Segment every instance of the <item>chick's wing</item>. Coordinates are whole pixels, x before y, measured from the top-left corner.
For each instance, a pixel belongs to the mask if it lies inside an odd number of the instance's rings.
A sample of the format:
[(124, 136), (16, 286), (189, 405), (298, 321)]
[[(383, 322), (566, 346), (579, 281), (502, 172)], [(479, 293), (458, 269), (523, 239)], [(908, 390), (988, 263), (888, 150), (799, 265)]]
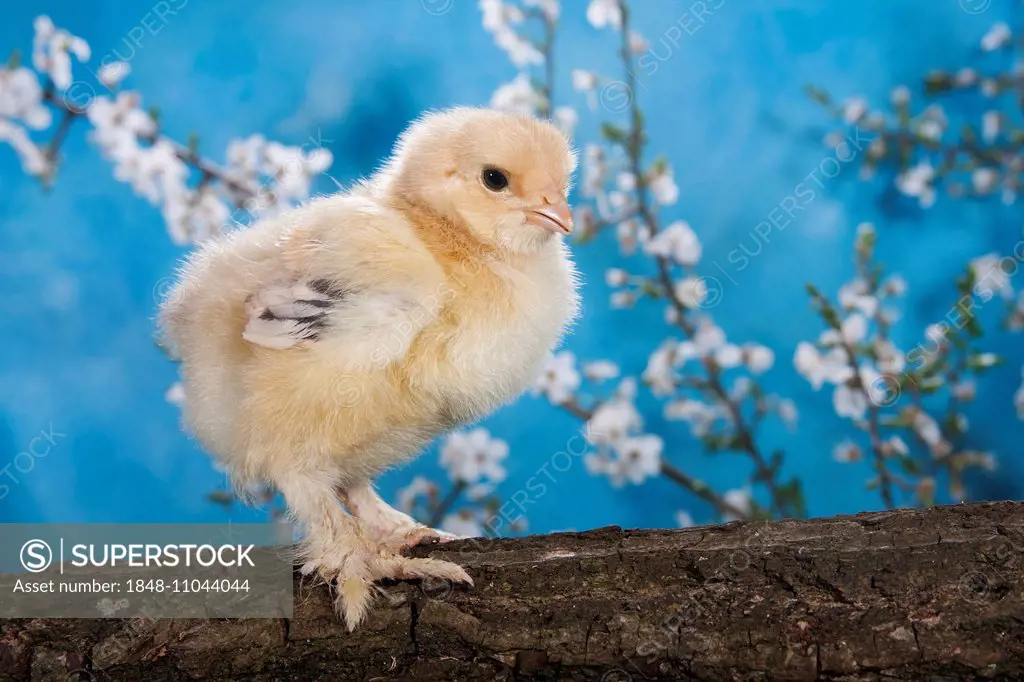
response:
[(242, 336), (249, 343), (267, 348), (284, 350), (295, 347), (315, 347), (341, 360), (380, 366), (403, 356), (416, 334), (438, 314), (443, 291), (444, 272), (399, 216), (389, 211), (370, 210), (364, 206), (357, 212), (345, 205), (337, 207), (328, 218), (321, 216), (287, 232), (282, 238), (281, 277), (260, 286), (246, 298), (247, 321)]

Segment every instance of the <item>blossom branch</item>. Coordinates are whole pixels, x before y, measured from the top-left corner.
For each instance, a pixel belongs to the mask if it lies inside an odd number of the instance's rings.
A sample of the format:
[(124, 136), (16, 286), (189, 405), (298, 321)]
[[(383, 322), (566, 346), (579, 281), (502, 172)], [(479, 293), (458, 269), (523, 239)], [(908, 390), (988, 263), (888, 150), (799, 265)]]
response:
[[(706, 484), (685, 473), (662, 457), (659, 462), (660, 472), (667, 478), (711, 505), (721, 517), (735, 519), (748, 519), (752, 517), (751, 510), (732, 503), (714, 491)], [(570, 398), (558, 404), (562, 409), (587, 424), (593, 419), (595, 410), (585, 408), (574, 398)]]
[[(609, 137), (624, 149), (629, 170), (633, 177), (636, 213), (651, 239), (656, 238), (661, 228), (657, 212), (650, 197), (649, 176), (642, 167), (646, 139), (643, 120), (637, 97), (638, 86), (636, 73), (632, 66), (633, 55), (630, 40), (630, 11), (626, 2), (620, 2), (621, 18), (619, 54), (623, 64), (626, 92), (630, 94), (627, 113), (628, 123), (623, 136), (613, 132)], [(738, 448), (748, 454), (755, 466), (755, 480), (769, 489), (772, 511), (781, 516), (796, 515), (796, 509), (786, 501), (786, 496), (775, 481), (776, 469), (769, 466), (758, 446), (738, 402), (732, 399), (722, 382), (720, 369), (711, 356), (704, 356), (701, 361), (707, 373), (707, 388), (727, 409), (736, 432), (734, 441)], [(671, 263), (666, 255), (656, 254), (654, 258), (657, 266), (660, 293), (665, 296), (674, 310), (674, 322), (690, 340), (694, 339), (698, 332), (689, 318), (690, 308), (681, 300), (671, 273)]]
[[(902, 294), (906, 286), (902, 279), (895, 276), (880, 282), (880, 270), (871, 264), (876, 236), (873, 227), (866, 224), (859, 227), (856, 249), (857, 277), (839, 290), (840, 310), (812, 285), (807, 285), (813, 305), (829, 329), (816, 342), (823, 354), (810, 344), (801, 343), (795, 358), (797, 369), (818, 389), (826, 382), (834, 384), (833, 402), (838, 415), (850, 418), (856, 426), (867, 434), (876, 477), (868, 486), (878, 488), (885, 505), (891, 508), (900, 504), (896, 493), (915, 493), (919, 504), (933, 504), (935, 491), (935, 468), (942, 468), (950, 474), (950, 495), (955, 501), (963, 498), (963, 472), (972, 467), (990, 468), (995, 462), (990, 454), (955, 449), (954, 441), (967, 430), (966, 418), (956, 409), (960, 403), (973, 397), (973, 382), (967, 383), (965, 372), (977, 372), (996, 363), (994, 355), (973, 351), (969, 340), (981, 334), (971, 298), (977, 282), (971, 274), (957, 282), (961, 295), (947, 319), (959, 317), (955, 330), (943, 322), (925, 331), (931, 347), (919, 346), (904, 354), (890, 340), (887, 333), (898, 312), (884, 307), (889, 300)], [(897, 434), (885, 439), (883, 429), (906, 430), (927, 449), (932, 475), (927, 477), (905, 441)], [(945, 388), (951, 392), (944, 404), (947, 417), (941, 422), (931, 417), (925, 398)], [(843, 441), (834, 450), (834, 457), (841, 462), (855, 462), (862, 454), (853, 441)], [(905, 391), (911, 396), (912, 404), (899, 409), (898, 403)], [(900, 465), (906, 477), (891, 470), (891, 462)], [(954, 361), (951, 346), (964, 355)], [(868, 333), (870, 324), (876, 331)]]

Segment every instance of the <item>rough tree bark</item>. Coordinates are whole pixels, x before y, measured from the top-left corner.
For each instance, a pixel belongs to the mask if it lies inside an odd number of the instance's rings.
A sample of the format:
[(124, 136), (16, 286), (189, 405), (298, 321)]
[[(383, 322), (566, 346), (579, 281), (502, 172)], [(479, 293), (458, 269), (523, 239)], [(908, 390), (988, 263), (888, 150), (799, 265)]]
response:
[(43, 680), (435, 680), (737, 680), (1024, 679), (1024, 503), (992, 503), (797, 521), (737, 523), (677, 531), (623, 531), (617, 528), (506, 540), (464, 541), (414, 551), (462, 562), (477, 581), (475, 589), (393, 585), (368, 623), (354, 634), (347, 633), (333, 615), (326, 587), (297, 584), (297, 608), (292, 621), (229, 621), (9, 620), (0, 624), (0, 678)]

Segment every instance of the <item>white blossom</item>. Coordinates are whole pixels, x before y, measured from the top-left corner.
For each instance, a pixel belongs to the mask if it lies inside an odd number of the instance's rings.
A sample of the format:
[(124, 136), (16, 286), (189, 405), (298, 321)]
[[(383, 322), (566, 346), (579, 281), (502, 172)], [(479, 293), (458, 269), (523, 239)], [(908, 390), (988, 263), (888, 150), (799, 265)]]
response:
[(925, 328), (924, 337), (936, 344), (943, 344), (947, 341), (946, 333), (948, 329), (943, 323), (934, 323)]
[(647, 365), (641, 377), (655, 396), (669, 395), (675, 390), (676, 380), (675, 366), (679, 359), (678, 352), (678, 342), (674, 340), (666, 340), (649, 356)]
[(578, 91), (584, 92), (588, 92), (592, 91), (596, 88), (598, 80), (597, 75), (593, 72), (581, 69), (573, 69), (571, 73), (571, 77), (573, 88)]
[(999, 173), (995, 169), (987, 167), (978, 167), (972, 173), (971, 180), (974, 191), (979, 194), (987, 194), (993, 191), (997, 184), (999, 179)]
[(630, 291), (616, 291), (609, 296), (609, 301), (612, 308), (619, 309), (631, 308), (636, 302), (636, 294)]
[(176, 406), (180, 407), (184, 405), (186, 396), (183, 386), (180, 382), (174, 382), (165, 393), (164, 397), (167, 402)]
[(625, 270), (618, 268), (609, 268), (605, 274), (605, 281), (608, 286), (617, 287), (625, 285), (628, 281), (629, 275)]
[(400, 489), (397, 494), (397, 500), (398, 508), (407, 513), (411, 513), (414, 509), (420, 498), (427, 499), (437, 494), (437, 485), (423, 476), (417, 475), (413, 479), (408, 485)]
[(163, 214), (173, 241), (178, 244), (201, 243), (222, 233), (224, 228), (230, 221), (230, 209), (214, 190), (207, 186), (197, 191), (187, 190), (180, 195), (168, 197), (164, 207)]
[(917, 410), (914, 415), (911, 426), (917, 434), (929, 447), (933, 454), (940, 456), (948, 453), (950, 449), (949, 444), (944, 441), (939, 425), (932, 417), (922, 410)]
[(847, 310), (857, 310), (869, 317), (874, 317), (878, 307), (878, 300), (873, 296), (869, 294), (868, 285), (859, 277), (845, 284), (839, 289), (838, 298), (840, 305)]
[(911, 97), (910, 89), (903, 85), (894, 87), (890, 95), (890, 99), (893, 105), (899, 106), (907, 104)]
[(679, 355), (682, 360), (686, 360), (703, 358), (716, 352), (726, 344), (726, 337), (724, 331), (716, 325), (710, 317), (703, 316), (698, 319), (696, 332), (691, 339), (680, 343), (678, 349)]
[(752, 373), (757, 374), (761, 374), (770, 369), (774, 363), (774, 353), (770, 348), (756, 344), (747, 344), (743, 347), (744, 361)]
[(493, 481), (502, 481), (507, 474), (500, 463), (507, 458), (509, 450), (508, 444), (503, 440), (492, 437), (486, 429), (477, 428), (467, 432), (456, 432), (449, 435), (441, 446), (440, 463), (448, 472), (451, 480), (474, 484), (486, 479)]
[(944, 131), (944, 127), (941, 122), (933, 119), (924, 119), (918, 124), (917, 131), (919, 136), (927, 140), (934, 141), (938, 141), (941, 137)]
[(620, 29), (622, 25), (622, 13), (620, 0), (590, 0), (586, 13), (587, 19), (592, 26), (599, 29), (604, 27), (609, 26), (615, 29)]
[(62, 92), (67, 90), (72, 84), (72, 69), (70, 56), (74, 55), (79, 62), (86, 62), (90, 57), (90, 49), (88, 43), (82, 39), (54, 26), (51, 20), (46, 16), (38, 16), (34, 23), (35, 33), (32, 59), (33, 65), (37, 71), (48, 75), (57, 89)]
[(713, 406), (698, 400), (684, 398), (668, 402), (664, 409), (664, 415), (666, 419), (676, 421), (685, 421), (689, 426), (692, 434), (699, 439), (708, 435), (715, 423), (726, 417), (719, 406)]
[(904, 295), (908, 288), (906, 280), (902, 276), (895, 274), (889, 277), (882, 283), (881, 287), (884, 292), (890, 296), (899, 297)]
[(512, 24), (520, 22), (524, 19), (522, 11), (516, 6), (501, 0), (480, 0), (479, 5), (482, 15), (482, 24), (487, 31), (492, 33), (506, 29)]
[(595, 445), (613, 445), (626, 438), (628, 434), (642, 428), (643, 422), (640, 414), (637, 410), (632, 401), (621, 396), (617, 396), (601, 403), (594, 411), (586, 426), (586, 438)]
[(528, 115), (532, 115), (538, 108), (544, 104), (544, 98), (534, 87), (526, 73), (520, 73), (512, 81), (501, 86), (493, 93), (490, 104), (492, 108), (507, 112)]
[(879, 339), (874, 342), (873, 348), (875, 353), (878, 368), (886, 374), (891, 375), (899, 374), (905, 368), (905, 355), (891, 340), (883, 339)]
[(0, 142), (9, 143), (18, 155), (25, 173), (35, 176), (43, 176), (50, 170), (51, 166), (48, 158), (43, 149), (38, 146), (30, 139), (26, 130), (20, 126), (0, 118)]
[(819, 390), (824, 383), (840, 384), (848, 380), (852, 373), (847, 361), (845, 352), (840, 348), (836, 348), (825, 354), (821, 354), (815, 346), (807, 342), (802, 342), (798, 345), (794, 360), (794, 364), (798, 372), (807, 379), (815, 390)]
[(844, 440), (834, 447), (832, 453), (832, 457), (835, 461), (843, 463), (850, 463), (862, 460), (862, 452), (859, 446), (849, 440)]
[(776, 406), (776, 410), (784, 425), (791, 430), (795, 429), (799, 417), (799, 413), (794, 402), (789, 399), (782, 399), (777, 401)]
[(855, 125), (867, 112), (867, 101), (861, 97), (857, 97), (849, 100), (843, 105), (843, 118), (845, 123), (849, 125)]
[(1002, 259), (995, 253), (990, 253), (970, 260), (970, 266), (974, 274), (974, 292), (985, 301), (990, 300), (995, 293), (999, 293), (1005, 298), (1012, 298), (1013, 292), (1009, 275), (1001, 266)]
[[(616, 236), (620, 250), (625, 255), (630, 255), (635, 251), (638, 244), (641, 240), (641, 231), (638, 222), (632, 219), (628, 219), (620, 222), (616, 227)], [(650, 242), (644, 241), (645, 245)]]
[(883, 443), (882, 448), (884, 454), (889, 455), (905, 456), (909, 454), (909, 448), (899, 435), (892, 436)]
[(632, 192), (636, 187), (636, 176), (631, 172), (624, 171), (617, 174), (616, 179), (616, 187), (623, 192)]
[(628, 42), (630, 51), (635, 54), (641, 54), (647, 52), (649, 49), (649, 43), (645, 37), (635, 30), (630, 30), (628, 38)]
[(619, 366), (609, 360), (600, 360), (584, 364), (582, 368), (584, 374), (590, 381), (604, 381), (609, 379), (618, 378), (620, 371)]
[(100, 68), (97, 75), (100, 81), (108, 88), (115, 88), (130, 74), (131, 68), (129, 62), (119, 61), (103, 64)]
[(541, 372), (534, 385), (533, 390), (534, 395), (542, 393), (554, 404), (561, 404), (569, 401), (581, 384), (582, 379), (575, 366), (576, 362), (575, 355), (567, 351), (563, 351), (556, 354), (549, 355), (544, 364)]
[(736, 378), (728, 393), (729, 397), (733, 400), (738, 402), (747, 398), (750, 394), (754, 386), (753, 381), (750, 377), (742, 376)]
[(726, 369), (737, 367), (743, 362), (743, 353), (740, 347), (726, 342), (714, 351), (714, 360), (719, 367)]
[(1000, 133), (1002, 117), (999, 111), (985, 111), (982, 117), (982, 137), (988, 143), (993, 143)]
[(578, 114), (574, 108), (567, 106), (559, 106), (554, 109), (552, 116), (552, 120), (556, 127), (567, 136), (572, 136), (578, 123), (579, 118)]
[(932, 184), (934, 173), (933, 167), (928, 162), (922, 162), (902, 172), (897, 176), (896, 186), (899, 191), (908, 196), (917, 198), (922, 208), (929, 208), (934, 204), (936, 197), (936, 192)]
[(982, 38), (980, 42), (982, 49), (986, 51), (994, 51), (1010, 43), (1012, 39), (1012, 33), (1010, 27), (1004, 22), (1001, 21), (994, 24)]
[(594, 196), (599, 193), (605, 182), (607, 169), (605, 161), (605, 152), (601, 146), (593, 144), (586, 144), (583, 151), (583, 169), (582, 191), (585, 196)]
[(674, 288), (674, 294), (676, 298), (680, 302), (687, 308), (698, 308), (706, 299), (708, 292), (707, 282), (702, 278), (694, 276), (688, 276), (675, 283)]
[(1024, 420), (1024, 369), (1022, 369), (1022, 383), (1014, 395), (1014, 403), (1017, 413), (1019, 419)]
[(42, 102), (43, 92), (35, 73), (29, 69), (22, 67), (11, 69), (0, 67), (0, 119), (20, 120), (30, 129), (41, 130), (51, 126), (52, 116), (49, 110)]
[(958, 70), (954, 75), (954, 81), (958, 86), (963, 87), (971, 86), (977, 82), (978, 76), (977, 71), (969, 67), (965, 67)]
[(836, 387), (833, 393), (833, 406), (835, 411), (838, 416), (854, 419), (862, 419), (868, 406), (867, 398), (861, 390), (844, 383)]
[(520, 68), (524, 68), (531, 65), (539, 65), (544, 63), (544, 56), (531, 41), (512, 30), (500, 31), (494, 35), (495, 41), (498, 46), (505, 50), (513, 64)]
[(684, 510), (677, 510), (674, 514), (675, 523), (677, 528), (683, 529), (692, 527), (696, 525), (692, 516), (690, 513)]
[[(481, 0), (482, 22), (485, 29), (490, 32), (496, 44), (504, 50), (514, 64), (520, 68), (544, 63), (544, 56), (530, 40), (517, 32), (515, 26), (524, 19), (524, 15), (520, 9), (510, 4), (506, 4), (498, 0)], [(554, 11), (557, 16), (557, 3), (548, 0), (545, 4), (554, 5)]]
[(851, 345), (855, 345), (862, 341), (866, 336), (868, 325), (866, 317), (859, 313), (853, 313), (843, 320), (838, 331), (831, 329), (827, 330), (820, 335), (820, 341), (824, 344), (829, 345), (845, 343)]
[(992, 367), (998, 364), (1000, 360), (999, 356), (993, 353), (979, 353), (973, 357), (972, 362), (973, 365), (980, 368), (987, 368)]
[(698, 263), (702, 254), (702, 246), (696, 234), (687, 222), (679, 220), (672, 223), (659, 232), (644, 245), (644, 251), (649, 255), (669, 258), (682, 265), (692, 266)]
[(968, 378), (957, 382), (951, 386), (951, 392), (956, 399), (963, 402), (969, 402), (975, 399), (977, 390), (975, 380)]
[(662, 206), (667, 206), (675, 204), (679, 196), (679, 190), (674, 180), (671, 167), (665, 163), (665, 166), (657, 172), (653, 173), (648, 180), (648, 185), (655, 201)]
[(441, 524), (441, 530), (455, 535), (461, 538), (483, 537), (485, 535), (483, 526), (480, 521), (471, 514), (465, 511), (447, 514), (444, 517)]
[[(747, 517), (753, 510), (753, 503), (752, 490), (748, 487), (728, 490), (723, 496), (724, 501)], [(744, 518), (730, 512), (723, 515), (723, 520), (728, 521), (738, 520)]]
[(648, 434), (620, 439), (608, 450), (587, 455), (584, 461), (589, 473), (593, 475), (606, 475), (614, 487), (620, 487), (627, 482), (637, 485), (643, 483), (646, 479), (659, 475), (661, 471), (661, 455), (663, 447), (663, 440), (655, 435)]

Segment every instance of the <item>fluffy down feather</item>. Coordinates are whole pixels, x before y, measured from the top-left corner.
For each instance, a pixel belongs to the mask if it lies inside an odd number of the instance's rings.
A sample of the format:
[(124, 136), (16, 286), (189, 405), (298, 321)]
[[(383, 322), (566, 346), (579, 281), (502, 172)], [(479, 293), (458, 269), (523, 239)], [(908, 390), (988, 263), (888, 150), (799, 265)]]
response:
[(160, 320), (165, 339), (182, 361), (186, 425), (207, 449), (225, 463), (240, 488), (260, 480), (274, 485), (284, 496), (291, 513), (306, 528), (303, 550), (307, 568), (338, 585), (337, 607), (351, 629), (365, 618), (377, 579), (430, 577), (472, 583), (467, 573), (454, 563), (404, 557), (400, 550), (425, 538), (449, 539), (449, 535), (424, 527), (380, 500), (370, 483), (381, 471), (410, 458), (441, 432), (485, 415), (526, 389), (578, 310), (577, 281), (562, 235), (573, 227), (566, 199), (575, 159), (566, 140), (555, 127), (535, 119), (476, 109), (458, 109), (424, 115), (402, 135), (389, 162), (353, 191), (319, 199), (285, 214), (204, 244), (181, 269), (178, 282), (163, 304)]

